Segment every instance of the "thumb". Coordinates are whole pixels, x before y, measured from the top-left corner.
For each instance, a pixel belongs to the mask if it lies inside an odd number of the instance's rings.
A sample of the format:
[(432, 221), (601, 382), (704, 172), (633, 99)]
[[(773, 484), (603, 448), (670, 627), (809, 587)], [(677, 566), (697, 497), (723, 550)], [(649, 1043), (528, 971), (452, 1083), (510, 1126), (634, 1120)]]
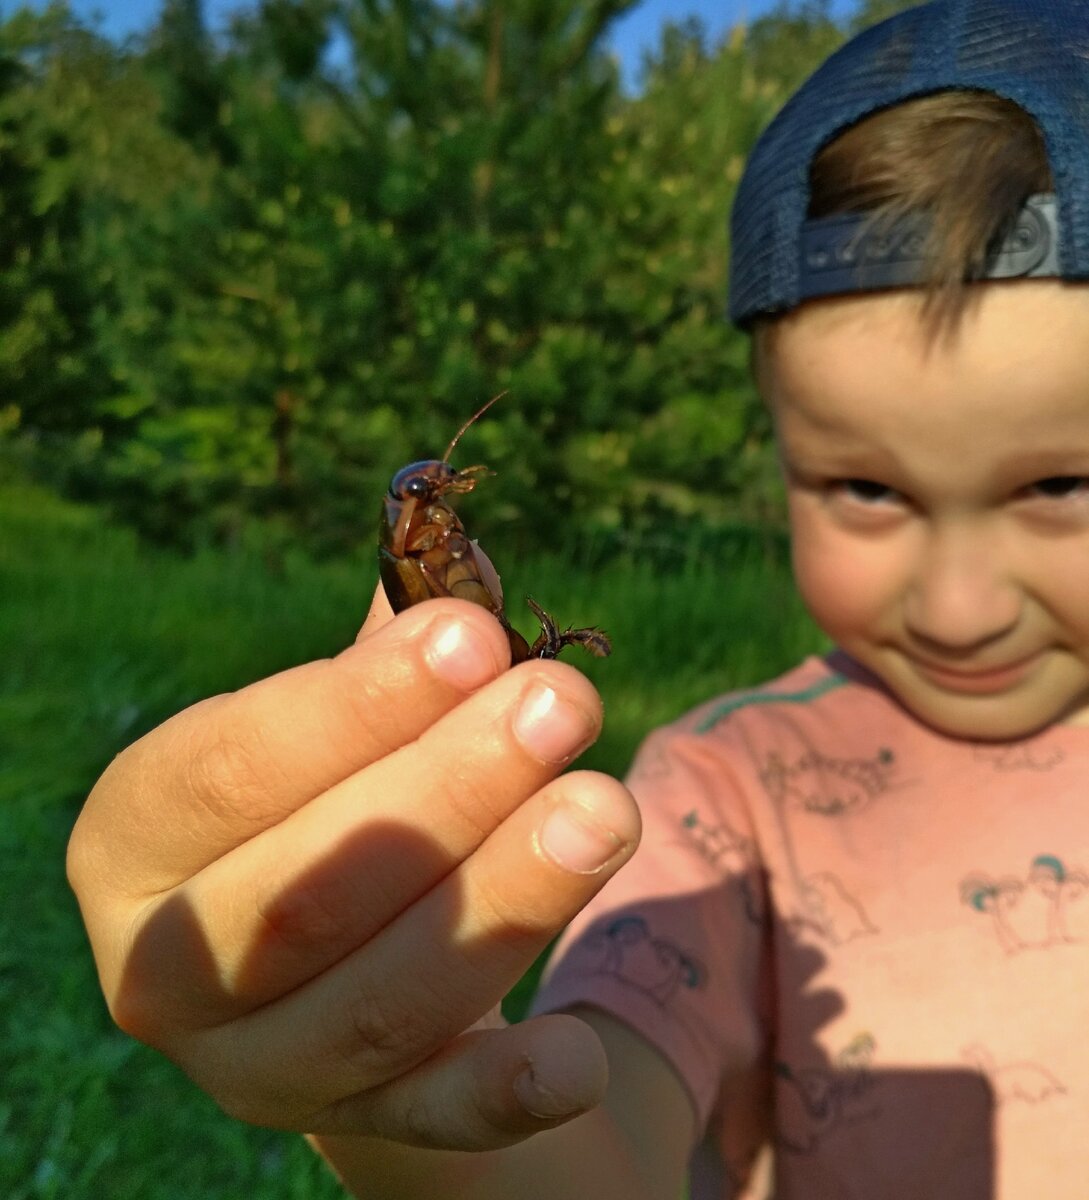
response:
[(320, 1143), (324, 1136), (362, 1133), (424, 1148), (477, 1151), (503, 1148), (562, 1123), (596, 1106), (604, 1097), (609, 1076), (605, 1051), (595, 1031), (574, 1015), (558, 1013), (533, 1018), (508, 1028), (467, 1032), (407, 1074), (367, 1092), (342, 1099), (313, 1118), (310, 1129)]

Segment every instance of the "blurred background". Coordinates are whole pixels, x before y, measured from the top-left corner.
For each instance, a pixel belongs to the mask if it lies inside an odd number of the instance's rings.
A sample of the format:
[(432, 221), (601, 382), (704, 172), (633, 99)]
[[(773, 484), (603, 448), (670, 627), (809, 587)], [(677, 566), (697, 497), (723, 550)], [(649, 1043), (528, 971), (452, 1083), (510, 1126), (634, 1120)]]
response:
[[(791, 89), (852, 31), (909, 5), (891, 0), (729, 4), (674, 0), (267, 0), (236, 7), (227, 0), (81, 0), (77, 6), (0, 4), (0, 1079), (0, 1197), (332, 1197), (339, 1193), (299, 1139), (228, 1122), (167, 1063), (111, 1029), (62, 865), (68, 830), (94, 779), (118, 750), (185, 704), (340, 648), (355, 635), (376, 580), (375, 535), (380, 498), (400, 465), (440, 454), (458, 426), (492, 394), (509, 391), (460, 442), (455, 464), (486, 463), (493, 471), (458, 510), (502, 570), (511, 618), (531, 633), (521, 597), (529, 592), (564, 624), (603, 624), (617, 646), (613, 659), (587, 666), (606, 701), (606, 733), (582, 764), (620, 773), (646, 729), (716, 692), (766, 679), (823, 644), (791, 593), (783, 513), (767, 423), (748, 373), (748, 341), (724, 322), (729, 206), (749, 149)], [(532, 979), (509, 1002), (516, 1016)]]

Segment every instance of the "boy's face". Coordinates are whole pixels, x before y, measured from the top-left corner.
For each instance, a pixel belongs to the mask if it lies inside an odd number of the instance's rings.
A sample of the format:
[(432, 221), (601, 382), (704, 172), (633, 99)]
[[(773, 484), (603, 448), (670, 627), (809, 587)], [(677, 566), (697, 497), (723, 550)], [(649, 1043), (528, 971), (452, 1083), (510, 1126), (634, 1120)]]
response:
[(1022, 737), (1057, 719), (1089, 719), (1089, 288), (1049, 280), (984, 285), (955, 335), (929, 343), (919, 318), (919, 295), (901, 291), (805, 304), (760, 335), (757, 362), (762, 390), (773, 412), (788, 493), (796, 577), (807, 604), (819, 624), (850, 655), (879, 676), (910, 711), (944, 733), (967, 738), (1000, 739)]

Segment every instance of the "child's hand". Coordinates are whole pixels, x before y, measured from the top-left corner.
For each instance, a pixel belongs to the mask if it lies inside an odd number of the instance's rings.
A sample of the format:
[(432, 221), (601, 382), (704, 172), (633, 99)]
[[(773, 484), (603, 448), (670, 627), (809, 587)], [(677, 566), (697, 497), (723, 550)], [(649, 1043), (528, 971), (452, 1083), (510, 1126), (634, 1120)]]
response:
[(121, 1027), (172, 1057), (231, 1114), (252, 1122), (309, 1132), (373, 1134), (415, 1144), (468, 1149), (507, 1145), (595, 1104), (605, 1088), (605, 1064), (598, 1040), (584, 1023), (560, 1014), (504, 1029), (497, 1003), (543, 948), (628, 857), (638, 837), (638, 810), (622, 785), (598, 773), (557, 774), (600, 730), (600, 701), (585, 677), (563, 663), (534, 661), (507, 672), (507, 638), (485, 609), (455, 600), (428, 601), (392, 619), (380, 589), (358, 642), (333, 660), (307, 664), (182, 712), (121, 754), (95, 786), (69, 847), (69, 877), (81, 903), (110, 1010)]

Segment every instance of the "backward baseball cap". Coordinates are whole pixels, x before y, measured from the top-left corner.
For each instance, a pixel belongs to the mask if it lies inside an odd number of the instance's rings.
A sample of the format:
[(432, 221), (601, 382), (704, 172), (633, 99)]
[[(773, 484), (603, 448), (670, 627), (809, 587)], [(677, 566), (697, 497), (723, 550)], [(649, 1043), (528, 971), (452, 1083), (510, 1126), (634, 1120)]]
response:
[(784, 312), (813, 297), (920, 282), (919, 225), (859, 249), (864, 216), (808, 219), (810, 166), (815, 156), (830, 140), (868, 115), (909, 99), (952, 89), (991, 92), (1016, 103), (1033, 117), (1042, 130), (1056, 195), (1031, 197), (1007, 243), (997, 250), (984, 277), (1042, 276), (1089, 280), (1089, 0), (933, 0), (866, 29), (835, 53), (793, 95), (760, 138), (747, 163), (732, 210), (729, 316), (742, 329), (758, 316)]

